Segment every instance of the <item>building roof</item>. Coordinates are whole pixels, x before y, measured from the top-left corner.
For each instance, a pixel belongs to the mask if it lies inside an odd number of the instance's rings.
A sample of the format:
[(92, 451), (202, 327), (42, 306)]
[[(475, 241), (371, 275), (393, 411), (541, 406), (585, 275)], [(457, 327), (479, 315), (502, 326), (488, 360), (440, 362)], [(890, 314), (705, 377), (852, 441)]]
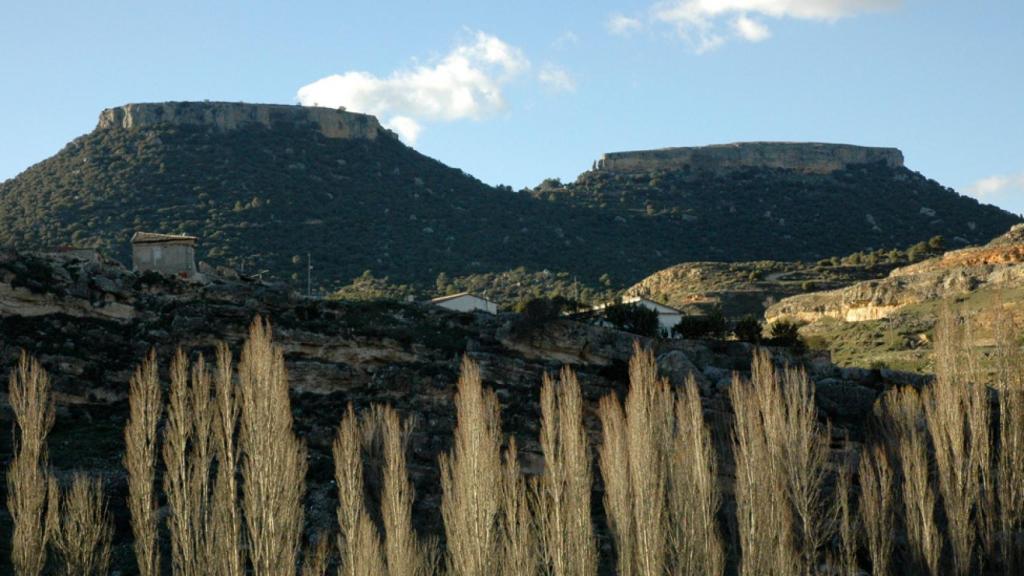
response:
[(165, 234), (145, 232), (135, 232), (131, 239), (132, 244), (161, 243), (175, 243), (186, 242), (194, 245), (198, 239), (194, 236), (174, 234)]
[[(659, 314), (684, 314), (684, 312), (678, 309), (642, 296), (627, 296), (621, 299), (621, 304), (636, 304), (642, 301), (654, 306)], [(601, 311), (612, 305), (619, 303), (618, 301), (612, 301), (593, 306), (591, 310), (595, 312)]]
[(486, 302), (492, 303), (494, 302), (488, 299), (469, 292), (462, 292), (460, 293), (454, 294), (438, 297), (428, 301), (433, 304), (437, 304), (445, 302), (463, 297), (472, 297), (477, 298)]

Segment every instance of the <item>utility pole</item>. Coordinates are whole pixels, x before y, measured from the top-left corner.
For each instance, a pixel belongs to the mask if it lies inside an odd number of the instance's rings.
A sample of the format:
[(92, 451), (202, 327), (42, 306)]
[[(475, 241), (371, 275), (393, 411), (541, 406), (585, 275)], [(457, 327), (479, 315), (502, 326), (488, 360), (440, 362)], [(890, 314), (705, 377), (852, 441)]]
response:
[(307, 297), (311, 297), (311, 272), (313, 268), (311, 264), (311, 253), (307, 251)]

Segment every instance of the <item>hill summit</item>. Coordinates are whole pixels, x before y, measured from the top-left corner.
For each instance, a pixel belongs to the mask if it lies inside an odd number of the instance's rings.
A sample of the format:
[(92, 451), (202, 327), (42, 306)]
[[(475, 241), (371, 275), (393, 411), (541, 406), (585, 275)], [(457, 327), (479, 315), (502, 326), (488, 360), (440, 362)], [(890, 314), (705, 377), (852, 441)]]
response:
[(107, 109), (100, 114), (97, 130), (114, 129), (142, 129), (163, 126), (200, 126), (213, 127), (222, 131), (241, 129), (253, 125), (257, 125), (272, 129), (277, 125), (301, 126), (306, 125), (313, 127), (327, 138), (374, 140), (380, 136), (397, 138), (396, 134), (383, 128), (374, 116), (348, 112), (343, 109), (333, 109), (292, 105), (235, 103), (227, 102), (166, 102), (133, 104)]
[(605, 153), (596, 165), (598, 169), (616, 172), (651, 172), (663, 170), (701, 170), (718, 172), (746, 168), (769, 168), (811, 173), (831, 173), (852, 165), (881, 163), (891, 168), (900, 168), (904, 165), (902, 152), (895, 148), (866, 147), (842, 144), (783, 142), (742, 142), (737, 143), (696, 147), (679, 147), (640, 151)]
[(567, 273), (586, 285), (623, 288), (656, 271), (685, 261), (811, 260), (873, 248), (904, 247), (940, 234), (952, 245), (986, 242), (1020, 220), (1016, 216), (966, 197), (902, 166), (899, 151), (837, 145), (756, 143), (607, 156), (602, 166), (565, 185), (554, 179), (518, 193), (505, 186), (493, 187), (404, 145), (371, 116), (328, 108), (217, 102), (128, 103), (102, 112), (95, 130), (70, 142), (61, 151), (0, 185), (0, 244), (27, 251), (70, 245), (96, 248), (124, 262), (129, 262), (129, 238), (137, 231), (197, 235), (197, 259), (281, 279), (305, 288), (307, 259), (313, 261), (313, 288), (333, 291), (369, 270), (376, 277), (433, 287), (442, 272), (450, 278), (488, 275), (515, 269)]

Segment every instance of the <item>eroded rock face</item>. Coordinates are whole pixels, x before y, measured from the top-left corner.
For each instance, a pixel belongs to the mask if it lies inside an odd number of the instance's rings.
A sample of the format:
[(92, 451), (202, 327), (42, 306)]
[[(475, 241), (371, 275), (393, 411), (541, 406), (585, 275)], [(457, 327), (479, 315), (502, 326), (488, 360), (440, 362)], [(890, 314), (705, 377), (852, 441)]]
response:
[(129, 104), (104, 110), (100, 115), (97, 129), (130, 129), (162, 124), (193, 125), (207, 125), (222, 131), (233, 130), (251, 124), (261, 124), (269, 128), (278, 123), (309, 124), (316, 127), (327, 138), (352, 139), (360, 138), (373, 140), (379, 137), (395, 137), (394, 133), (383, 128), (374, 116), (327, 108), (286, 105), (215, 102), (166, 102)]
[(859, 283), (836, 290), (799, 295), (784, 299), (767, 309), (764, 317), (768, 323), (783, 320), (810, 323), (827, 318), (850, 322), (858, 322), (884, 319), (910, 305), (958, 297), (986, 288), (1012, 288), (1024, 286), (1024, 243), (1006, 242), (1007, 238), (1017, 234), (1016, 228), (1006, 236), (998, 238), (987, 246), (956, 250), (935, 258), (893, 270), (887, 278)]
[(701, 147), (685, 147), (638, 151), (607, 153), (597, 163), (598, 169), (616, 172), (649, 172), (661, 170), (702, 170), (716, 172), (741, 168), (777, 168), (812, 173), (828, 173), (840, 170), (850, 165), (881, 162), (894, 168), (903, 166), (903, 154), (898, 149), (869, 147), (840, 144), (773, 142), (745, 142)]

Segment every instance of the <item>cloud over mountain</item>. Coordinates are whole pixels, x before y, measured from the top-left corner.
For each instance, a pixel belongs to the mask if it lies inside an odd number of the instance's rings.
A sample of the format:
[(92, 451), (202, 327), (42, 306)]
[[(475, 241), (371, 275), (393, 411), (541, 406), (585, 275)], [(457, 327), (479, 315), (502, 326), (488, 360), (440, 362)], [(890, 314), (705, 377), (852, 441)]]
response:
[(343, 106), (349, 110), (376, 115), (407, 142), (413, 145), (423, 129), (423, 122), (446, 122), (467, 119), (481, 119), (506, 108), (503, 86), (530, 68), (530, 63), (521, 50), (492, 35), (475, 31), (470, 41), (457, 46), (435, 63), (395, 71), (384, 77), (361, 71), (350, 71), (325, 77), (300, 88), (297, 94), (300, 104), (333, 107)]

